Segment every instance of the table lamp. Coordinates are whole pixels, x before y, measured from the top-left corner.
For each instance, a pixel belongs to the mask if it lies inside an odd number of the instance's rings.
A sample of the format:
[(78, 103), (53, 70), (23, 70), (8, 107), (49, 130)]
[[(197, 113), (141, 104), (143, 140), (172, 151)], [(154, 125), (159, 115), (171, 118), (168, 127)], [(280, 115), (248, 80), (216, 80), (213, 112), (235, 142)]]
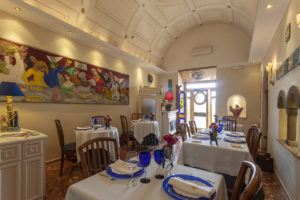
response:
[(172, 102), (174, 99), (173, 93), (171, 92), (166, 92), (165, 95), (165, 99), (164, 97), (165, 103), (165, 107), (167, 111), (170, 111), (172, 106)]
[(0, 96), (7, 96), (7, 118), (6, 125), (2, 127), (1, 126), (1, 131), (19, 131), (20, 129), (18, 123), (18, 116), (17, 111), (15, 111), (13, 110), (12, 101), (12, 96), (24, 96), (24, 95), (16, 83), (10, 82), (1, 82), (0, 87)]

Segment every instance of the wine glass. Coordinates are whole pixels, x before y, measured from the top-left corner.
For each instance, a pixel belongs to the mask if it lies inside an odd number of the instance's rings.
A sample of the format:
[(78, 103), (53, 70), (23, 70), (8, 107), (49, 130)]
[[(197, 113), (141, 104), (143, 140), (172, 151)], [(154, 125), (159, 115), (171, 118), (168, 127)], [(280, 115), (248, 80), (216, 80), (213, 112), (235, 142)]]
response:
[(131, 173), (131, 178), (128, 184), (129, 187), (132, 187), (136, 185), (138, 183), (136, 183), (134, 178), (133, 175), (134, 175), (133, 171), (136, 166), (137, 168), (137, 164), (134, 162), (129, 159), (131, 159), (135, 157), (137, 157), (137, 152), (133, 151), (129, 151), (128, 153), (127, 151), (127, 155), (126, 164), (129, 169), (130, 169)]
[(150, 179), (146, 177), (146, 167), (150, 164), (151, 160), (151, 153), (149, 152), (140, 152), (139, 157), (139, 161), (141, 165), (144, 169), (145, 177), (141, 179), (140, 180), (141, 183), (146, 183), (146, 184), (150, 182)]
[(161, 171), (159, 171), (162, 164), (164, 160), (164, 150), (162, 149), (156, 149), (154, 152), (154, 159), (155, 161), (158, 165), (158, 170), (157, 168), (158, 174), (154, 176), (156, 177), (154, 178), (159, 179), (163, 179), (164, 177), (165, 176), (159, 173)]

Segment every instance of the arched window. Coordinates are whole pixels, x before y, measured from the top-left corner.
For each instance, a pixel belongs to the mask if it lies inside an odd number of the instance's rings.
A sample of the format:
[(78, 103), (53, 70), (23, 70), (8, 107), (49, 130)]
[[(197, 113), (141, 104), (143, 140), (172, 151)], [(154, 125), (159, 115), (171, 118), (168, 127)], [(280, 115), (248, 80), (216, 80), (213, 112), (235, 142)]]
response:
[(233, 114), (230, 108), (236, 109), (240, 109), (242, 108), (241, 112), (239, 116), (239, 117), (244, 118), (246, 118), (246, 101), (245, 97), (244, 97), (240, 95), (233, 95), (229, 97), (227, 101), (227, 115), (229, 116), (233, 116)]
[(286, 112), (287, 114), (287, 144), (291, 146), (297, 146), (298, 138), (298, 109), (300, 106), (299, 91), (297, 87), (296, 86), (292, 86), (289, 90), (287, 96)]
[(278, 136), (279, 140), (283, 140), (286, 141), (287, 137), (287, 120), (286, 103), (286, 96), (285, 92), (281, 90), (278, 95), (277, 102), (277, 108), (279, 109), (278, 124), (279, 135)]

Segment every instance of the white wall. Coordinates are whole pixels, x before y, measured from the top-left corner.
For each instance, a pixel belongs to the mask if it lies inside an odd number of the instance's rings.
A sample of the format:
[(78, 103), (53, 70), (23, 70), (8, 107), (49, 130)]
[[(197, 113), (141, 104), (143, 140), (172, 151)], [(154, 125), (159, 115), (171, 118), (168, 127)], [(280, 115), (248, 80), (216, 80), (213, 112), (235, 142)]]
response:
[(244, 125), (244, 131), (247, 131), (251, 124), (255, 123), (258, 124), (260, 120), (260, 98), (261, 78), (261, 74), (260, 65), (246, 65), (243, 69), (235, 70), (230, 67), (221, 68), (217, 68), (217, 77), (216, 100), (216, 112), (218, 116), (222, 116), (227, 115), (227, 101), (230, 96), (235, 95), (242, 95), (246, 100), (246, 118), (238, 118), (238, 123)]
[[(183, 69), (201, 67), (223, 65), (221, 66), (239, 64), (248, 62), (249, 51), (250, 47), (251, 37), (244, 32), (233, 25), (229, 24), (210, 24), (195, 28), (195, 29), (190, 32), (178, 38), (171, 46), (166, 54), (162, 67), (164, 69), (167, 71), (176, 71), (179, 69)], [(208, 55), (202, 55), (194, 57), (191, 54), (192, 49), (206, 45), (213, 45), (213, 53)]]
[[(130, 118), (130, 113), (138, 111), (138, 90), (140, 86), (158, 87), (158, 75), (146, 71), (138, 66), (134, 66), (119, 59), (107, 55), (83, 45), (77, 43), (67, 38), (11, 15), (0, 12), (0, 22), (1, 26), (0, 37), (17, 42), (23, 43), (44, 50), (99, 66), (117, 71), (122, 73), (129, 74), (130, 80), (130, 105), (101, 105), (95, 104), (91, 105), (83, 104), (85, 105), (77, 104), (73, 105), (69, 104), (35, 103), (14, 103), (15, 108), (19, 111), (20, 121), (20, 127), (25, 128), (32, 129), (40, 131), (48, 135), (46, 152), (48, 161), (59, 157), (59, 144), (54, 122), (54, 119), (61, 119), (65, 135), (65, 139), (66, 143), (75, 141), (74, 128), (77, 126), (82, 126), (89, 125), (91, 116), (96, 115), (102, 115), (109, 114), (113, 117), (112, 125), (118, 127), (121, 134), (121, 127), (119, 115), (123, 114)], [(152, 74), (154, 79), (152, 84), (147, 83), (147, 78), (148, 72)], [(6, 111), (5, 103), (0, 103), (0, 113), (4, 114)]]
[[(274, 86), (269, 85), (268, 107), (268, 149), (274, 158), (276, 172), (290, 195), (291, 199), (300, 199), (300, 159), (295, 156), (279, 143), (276, 140), (279, 134), (278, 122), (279, 118), (279, 111), (277, 108), (277, 97), (280, 90), (284, 90), (286, 94), (290, 86), (295, 85), (300, 88), (300, 66), (290, 72), (278, 81), (276, 81)], [(296, 25), (296, 15), (300, 10), (300, 0), (291, 0), (287, 11), (275, 34), (271, 44), (263, 60), (263, 64), (265, 67), (267, 63), (272, 61), (277, 67), (281, 63), (300, 45), (300, 29)], [(291, 23), (291, 40), (287, 43), (284, 42), (284, 34), (288, 23)]]

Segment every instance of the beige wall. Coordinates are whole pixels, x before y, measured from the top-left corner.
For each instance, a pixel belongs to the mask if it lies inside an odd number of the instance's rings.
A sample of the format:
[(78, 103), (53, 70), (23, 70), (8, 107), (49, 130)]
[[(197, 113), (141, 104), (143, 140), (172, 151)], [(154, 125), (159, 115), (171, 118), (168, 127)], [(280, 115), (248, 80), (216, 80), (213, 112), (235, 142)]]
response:
[[(167, 53), (165, 57), (164, 62), (162, 66), (166, 71), (177, 71), (178, 69), (182, 69), (202, 67), (222, 65), (232, 65), (244, 63), (248, 62), (249, 51), (250, 47), (251, 38), (244, 32), (233, 25), (229, 24), (211, 24), (198, 27), (184, 35), (180, 37), (172, 44)], [(208, 55), (191, 56), (192, 49), (206, 45), (213, 45), (213, 53)]]
[(221, 68), (217, 68), (217, 77), (216, 100), (216, 112), (218, 116), (222, 116), (227, 115), (227, 101), (230, 96), (235, 95), (240, 95), (246, 98), (246, 118), (239, 118), (238, 123), (244, 125), (244, 131), (246, 131), (252, 123), (259, 123), (260, 119), (260, 98), (261, 78), (261, 74), (260, 65), (250, 65), (246, 66), (242, 69), (235, 70), (230, 67)]
[[(121, 126), (119, 117), (120, 113), (129, 117), (131, 112), (137, 112), (138, 90), (140, 86), (146, 86), (157, 87), (158, 79), (157, 74), (152, 74), (154, 79), (152, 84), (147, 83), (147, 74), (150, 73), (141, 68), (112, 57), (90, 48), (79, 44), (63, 36), (52, 32), (28, 22), (2, 12), (0, 12), (0, 22), (1, 26), (0, 37), (17, 42), (26, 44), (61, 55), (117, 71), (123, 73), (129, 74), (130, 78), (130, 105), (99, 105), (95, 104), (91, 105), (67, 104), (37, 103), (15, 103), (14, 106), (19, 111), (21, 127), (40, 131), (48, 135), (46, 152), (48, 161), (59, 157), (59, 145), (54, 122), (54, 119), (59, 119), (62, 121), (65, 134), (65, 139), (66, 143), (75, 141), (74, 130), (75, 126), (82, 126), (89, 125), (91, 116), (109, 114), (113, 117), (112, 125), (118, 127), (121, 134)], [(4, 103), (0, 103), (0, 113), (4, 114), (6, 108)]]
[[(290, 72), (278, 81), (276, 81), (274, 86), (269, 85), (268, 88), (268, 149), (274, 158), (275, 164), (275, 170), (279, 178), (285, 187), (292, 199), (300, 199), (300, 159), (296, 157), (292, 154), (276, 140), (279, 136), (279, 129), (278, 125), (279, 115), (279, 111), (277, 108), (277, 97), (280, 90), (284, 90), (286, 94), (290, 86), (295, 85), (300, 88), (300, 66)], [(300, 45), (300, 29), (296, 25), (296, 15), (300, 10), (300, 0), (291, 0), (287, 11), (275, 34), (271, 44), (263, 60), (263, 64), (265, 67), (267, 63), (272, 61), (277, 67), (281, 63)], [(291, 23), (291, 40), (287, 43), (284, 42), (284, 34), (288, 23)]]

